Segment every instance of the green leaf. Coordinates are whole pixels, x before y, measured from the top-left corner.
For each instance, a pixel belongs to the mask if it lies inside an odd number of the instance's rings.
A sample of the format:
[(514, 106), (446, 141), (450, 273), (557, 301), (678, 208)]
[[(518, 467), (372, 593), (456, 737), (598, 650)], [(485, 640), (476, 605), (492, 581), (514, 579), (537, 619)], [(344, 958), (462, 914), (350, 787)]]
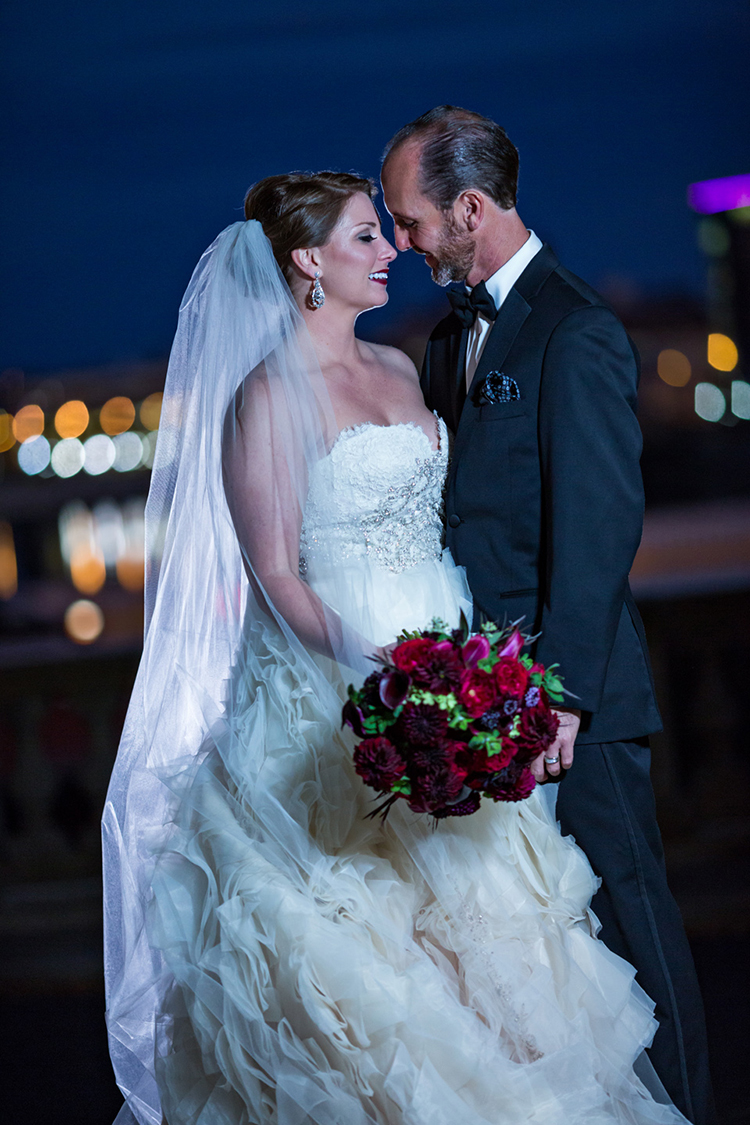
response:
[(401, 793), (405, 795), (411, 795), (411, 785), (408, 777), (404, 775), (404, 776), (394, 783), (391, 787), (391, 792), (397, 793)]

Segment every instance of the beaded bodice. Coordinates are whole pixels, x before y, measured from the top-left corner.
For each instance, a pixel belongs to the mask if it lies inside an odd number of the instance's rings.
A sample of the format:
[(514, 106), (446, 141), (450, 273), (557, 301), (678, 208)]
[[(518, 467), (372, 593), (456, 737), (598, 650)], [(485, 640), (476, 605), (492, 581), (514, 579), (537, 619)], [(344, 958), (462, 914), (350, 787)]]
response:
[(368, 422), (341, 431), (329, 452), (312, 468), (300, 542), (300, 568), (303, 575), (318, 558), (333, 563), (368, 558), (373, 564), (397, 572), (441, 556), (443, 533), (443, 492), (449, 457), (447, 428), (441, 419), (437, 418), (438, 448), (434, 449), (425, 431), (414, 422), (383, 426)]

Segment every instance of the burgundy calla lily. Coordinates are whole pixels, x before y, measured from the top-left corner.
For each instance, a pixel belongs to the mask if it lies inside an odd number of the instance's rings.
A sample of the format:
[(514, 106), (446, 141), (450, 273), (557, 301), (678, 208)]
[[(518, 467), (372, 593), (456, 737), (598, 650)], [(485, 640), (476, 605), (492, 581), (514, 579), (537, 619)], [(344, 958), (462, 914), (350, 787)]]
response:
[(363, 718), (362, 712), (350, 698), (344, 705), (342, 712), (342, 727), (347, 724), (359, 738), (364, 737)]
[(520, 632), (516, 629), (511, 634), (504, 646), (498, 653), (498, 659), (505, 657), (510, 657), (516, 660), (524, 646), (524, 639)]
[(464, 662), (467, 668), (474, 668), (480, 660), (486, 659), (489, 655), (490, 651), (490, 644), (486, 637), (479, 635), (475, 635), (469, 639), (463, 647), (462, 651)]
[(395, 670), (382, 677), (379, 687), (379, 693), (382, 703), (391, 710), (395, 710), (405, 700), (411, 685), (411, 677), (403, 671)]

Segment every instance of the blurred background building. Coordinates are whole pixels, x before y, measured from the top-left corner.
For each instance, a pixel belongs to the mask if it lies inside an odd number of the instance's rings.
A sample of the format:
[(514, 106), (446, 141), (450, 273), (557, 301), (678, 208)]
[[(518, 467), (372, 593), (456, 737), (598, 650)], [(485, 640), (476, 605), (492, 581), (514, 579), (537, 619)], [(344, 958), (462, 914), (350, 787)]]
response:
[[(477, 108), (504, 124), (521, 152), (520, 213), (569, 267), (601, 290), (618, 310), (643, 356), (640, 402), (647, 507), (644, 537), (631, 577), (649, 635), (666, 730), (654, 740), (654, 778), (672, 883), (683, 910), (705, 992), (723, 1121), (750, 1121), (748, 997), (750, 730), (750, 260), (750, 15), (744, 0), (635, 0), (630, 4), (501, 4), (474, 14), (440, 0), (385, 1), (356, 9), (340, 0), (285, 0), (271, 7), (225, 0), (213, 5), (83, 1), (74, 7), (9, 0), (4, 12), (3, 74), (10, 96), (2, 124), (7, 155), (0, 212), (6, 281), (0, 338), (0, 1027), (8, 1120), (96, 1125), (110, 1121), (120, 1102), (106, 1060), (101, 979), (99, 816), (141, 648), (143, 514), (159, 421), (160, 397), (179, 300), (198, 255), (220, 229), (238, 218), (248, 184), (275, 171), (332, 167), (377, 176), (381, 147), (400, 124), (441, 101)], [(444, 298), (414, 254), (394, 262), (388, 309), (362, 317), (361, 335), (399, 344), (420, 364), (425, 338), (444, 310)]]

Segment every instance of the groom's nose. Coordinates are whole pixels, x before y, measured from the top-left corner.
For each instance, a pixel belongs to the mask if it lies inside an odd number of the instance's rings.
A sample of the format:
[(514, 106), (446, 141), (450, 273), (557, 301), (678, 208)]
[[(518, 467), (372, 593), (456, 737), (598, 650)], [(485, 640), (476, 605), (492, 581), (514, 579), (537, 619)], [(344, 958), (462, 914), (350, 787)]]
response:
[(394, 239), (396, 246), (399, 251), (404, 251), (409, 249), (412, 245), (410, 236), (408, 231), (396, 225), (394, 227)]

